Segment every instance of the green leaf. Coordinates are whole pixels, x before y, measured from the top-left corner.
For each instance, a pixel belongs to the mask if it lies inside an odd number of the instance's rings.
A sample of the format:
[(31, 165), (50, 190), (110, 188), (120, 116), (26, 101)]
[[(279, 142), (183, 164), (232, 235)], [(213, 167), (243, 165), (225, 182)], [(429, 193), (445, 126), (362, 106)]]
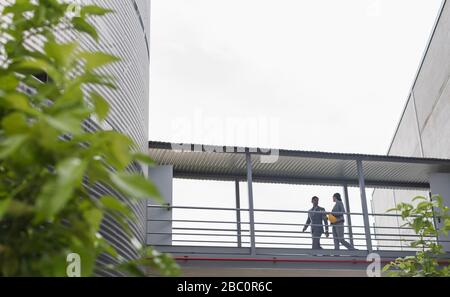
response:
[(6, 135), (22, 134), (26, 134), (27, 133), (29, 129), (26, 118), (24, 114), (18, 112), (14, 112), (4, 117), (2, 121), (2, 126), (4, 130)]
[(66, 87), (61, 96), (56, 98), (54, 105), (49, 109), (49, 113), (54, 114), (64, 112), (72, 112), (77, 109), (85, 107), (85, 103), (83, 100), (83, 93), (81, 83), (77, 81), (71, 83)]
[(19, 93), (11, 93), (6, 95), (5, 96), (5, 101), (8, 105), (11, 108), (28, 113), (32, 115), (38, 115), (39, 113), (38, 111), (34, 109), (30, 106), (28, 98), (24, 95)]
[(104, 86), (112, 89), (116, 89), (115, 80), (116, 80), (115, 76), (111, 75), (102, 75), (91, 72), (87, 72), (83, 77), (83, 82), (86, 84), (95, 84)]
[(55, 64), (60, 67), (65, 68), (69, 66), (74, 59), (74, 52), (77, 47), (77, 43), (71, 43), (59, 44), (53, 41), (51, 41), (46, 43), (45, 47), (45, 51), (49, 57), (53, 59)]
[(131, 160), (130, 147), (133, 143), (131, 139), (127, 136), (114, 131), (109, 131), (102, 134), (106, 139), (106, 143), (107, 147), (105, 147), (106, 159), (108, 163), (116, 167), (117, 169), (122, 170), (130, 164)]
[(391, 264), (387, 264), (383, 267), (382, 272), (386, 272), (391, 268)]
[(98, 241), (99, 248), (100, 247), (103, 251), (103, 252), (108, 254), (113, 257), (116, 258), (118, 257), (118, 253), (115, 248), (104, 239), (102, 238), (101, 237)]
[(75, 197), (73, 195), (76, 188), (79, 188), (87, 166), (87, 162), (77, 158), (69, 158), (59, 163), (56, 168), (56, 178), (46, 183), (43, 188), (37, 199), (36, 206), (37, 210), (39, 211), (36, 220), (39, 222), (46, 218), (50, 218), (59, 212), (67, 203), (71, 199)]
[(3, 75), (0, 75), (0, 89), (7, 91), (15, 91), (17, 88), (19, 82), (18, 80), (13, 74), (5, 75), (1, 74)]
[(149, 156), (145, 154), (141, 153), (136, 153), (134, 154), (133, 155), (133, 159), (142, 163), (153, 166), (154, 164), (155, 166), (155, 161)]
[(432, 208), (432, 203), (431, 203), (427, 201), (422, 201), (424, 202), (421, 202), (417, 204), (416, 209), (421, 210), (425, 210), (431, 208)]
[(94, 232), (94, 236), (97, 231), (103, 218), (103, 212), (100, 210), (95, 208), (91, 208), (85, 211), (84, 211), (83, 215), (85, 219), (89, 224)]
[[(89, 132), (82, 129), (82, 122), (93, 113), (100, 118), (106, 118), (109, 108), (104, 98), (97, 97), (89, 100), (86, 88), (93, 84), (112, 89), (116, 88), (114, 77), (107, 66), (118, 59), (107, 53), (93, 52), (82, 57), (76, 43), (55, 42), (56, 31), (63, 21), (77, 35), (86, 33), (98, 40), (99, 34), (88, 16), (104, 15), (111, 10), (92, 5), (84, 6), (79, 18), (73, 19), (70, 14), (68, 1), (58, 0), (11, 0), (0, 9), (9, 14), (7, 18), (10, 22), (2, 23), (0, 31), (12, 37), (4, 41), (4, 52), (11, 63), (5, 63), (0, 71), (0, 157), (5, 159), (0, 160), (0, 219), (6, 217), (13, 220), (0, 234), (0, 275), (25, 276), (65, 276), (66, 258), (69, 253), (78, 253), (81, 257), (82, 276), (92, 276), (99, 253), (106, 253), (112, 256), (114, 263), (129, 263), (128, 269), (137, 273), (144, 262), (139, 259), (129, 261), (122, 258), (98, 232), (102, 219), (106, 213), (118, 222), (117, 228), (122, 228), (132, 241), (130, 222), (137, 219), (130, 205), (114, 197), (91, 199), (85, 181), (91, 185), (101, 183), (115, 188), (119, 191), (131, 193), (130, 197), (153, 197), (158, 194), (156, 188), (142, 177), (124, 173), (133, 161), (149, 162), (148, 157), (136, 155), (136, 146), (130, 138), (119, 132), (103, 135), (99, 131)], [(32, 28), (46, 40), (41, 50), (25, 46), (27, 33)], [(167, 271), (171, 266), (168, 260), (161, 256), (156, 257), (154, 263)], [(17, 90), (20, 81), (34, 90), (33, 94), (25, 94)], [(35, 77), (45, 73), (50, 79), (44, 83)], [(115, 183), (111, 182), (110, 173), (118, 171)], [(70, 134), (70, 139), (61, 139), (62, 135)]]
[(81, 8), (81, 14), (82, 16), (91, 15), (103, 16), (104, 15), (113, 12), (113, 10), (105, 8), (95, 5), (87, 5)]
[(100, 201), (104, 207), (110, 210), (116, 211), (121, 213), (127, 216), (132, 214), (131, 213), (131, 209), (126, 205), (120, 201), (116, 197), (108, 196), (103, 196), (100, 200)]
[(19, 62), (11, 66), (12, 69), (18, 72), (26, 74), (34, 74), (43, 72), (50, 76), (56, 83), (58, 85), (60, 85), (62, 81), (61, 75), (55, 67), (47, 62), (41, 59), (35, 59), (31, 60), (27, 60)]
[(94, 105), (95, 111), (96, 114), (99, 120), (104, 120), (107, 116), (109, 112), (109, 104), (102, 96), (95, 92), (93, 92), (90, 97)]
[(32, 5), (30, 0), (16, 0), (14, 5), (8, 6), (7, 5), (3, 11), (3, 15), (10, 14), (8, 13), (12, 13), (15, 15), (20, 15), (24, 12), (33, 10), (35, 7), (36, 6)]
[(83, 277), (92, 276), (92, 273), (94, 269), (95, 263), (97, 256), (96, 250), (93, 246), (89, 245), (87, 246), (83, 245), (73, 247), (73, 252), (79, 254), (81, 262), (81, 276)]
[(52, 127), (62, 132), (69, 133), (73, 133), (71, 134), (77, 135), (82, 133), (82, 127), (81, 122), (82, 120), (78, 117), (71, 113), (61, 113), (63, 114), (59, 114), (56, 116), (44, 116), (44, 120)]
[(398, 208), (392, 208), (390, 209), (389, 209), (385, 212), (395, 212), (399, 210)]
[(150, 181), (141, 175), (124, 173), (111, 173), (110, 178), (112, 182), (115, 187), (126, 195), (138, 199), (147, 199), (152, 198), (161, 203), (163, 203), (163, 199), (155, 185)]
[(101, 52), (84, 52), (80, 54), (80, 57), (85, 60), (86, 64), (85, 65), (87, 71), (90, 71), (97, 68), (102, 67), (111, 63), (119, 61), (120, 59), (116, 56)]
[(179, 276), (181, 273), (180, 267), (172, 257), (168, 254), (159, 252), (150, 247), (144, 248), (144, 256), (141, 262), (147, 267), (151, 267), (158, 270), (161, 275), (165, 276)]
[(8, 213), (14, 216), (21, 216), (27, 214), (33, 213), (35, 209), (30, 205), (28, 204), (15, 199), (13, 199), (10, 203), (8, 211)]
[(28, 135), (16, 135), (14, 136), (9, 136), (4, 139), (0, 141), (0, 159), (4, 159), (8, 157), (12, 154), (16, 152), (21, 146), (23, 146), (28, 139)]
[(8, 209), (12, 199), (10, 198), (5, 198), (7, 199), (0, 200), (0, 221), (6, 213)]
[(90, 36), (96, 41), (98, 41), (99, 37), (97, 30), (90, 24), (87, 21), (80, 17), (74, 17), (72, 20), (73, 25), (76, 30), (86, 33)]

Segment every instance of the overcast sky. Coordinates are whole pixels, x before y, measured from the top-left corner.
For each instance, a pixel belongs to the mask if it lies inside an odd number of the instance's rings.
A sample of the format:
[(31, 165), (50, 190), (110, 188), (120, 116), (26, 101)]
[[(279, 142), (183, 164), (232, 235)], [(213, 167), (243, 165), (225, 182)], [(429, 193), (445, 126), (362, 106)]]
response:
[[(151, 18), (151, 62), (150, 139), (156, 140), (280, 147), (298, 149), (385, 154), (388, 148), (440, 6), (441, 0), (325, 0), (321, 1), (271, 0), (153, 0)], [(245, 137), (232, 132), (233, 127), (222, 127), (231, 122), (241, 123), (241, 130), (250, 130), (253, 137)]]
[[(152, 0), (151, 33), (150, 123), (149, 130), (150, 139), (164, 141), (283, 148), (306, 150), (386, 154), (440, 7), (442, 0), (269, 0)], [(289, 207), (300, 208), (309, 207), (310, 194), (317, 193), (324, 195), (325, 205), (331, 207), (330, 196), (336, 189), (295, 191), (291, 188), (257, 184), (255, 191), (256, 206), (283, 208)], [(178, 182), (175, 187), (175, 199), (195, 194), (197, 201), (189, 200), (189, 204), (196, 203), (203, 205), (211, 196), (212, 185), (203, 192), (188, 182)], [(214, 205), (219, 201), (228, 206), (233, 206), (228, 192), (216, 185)], [(269, 198), (275, 196), (284, 197), (283, 207), (279, 207)], [(188, 200), (178, 200), (180, 204), (188, 204)], [(299, 205), (299, 192), (304, 198)]]

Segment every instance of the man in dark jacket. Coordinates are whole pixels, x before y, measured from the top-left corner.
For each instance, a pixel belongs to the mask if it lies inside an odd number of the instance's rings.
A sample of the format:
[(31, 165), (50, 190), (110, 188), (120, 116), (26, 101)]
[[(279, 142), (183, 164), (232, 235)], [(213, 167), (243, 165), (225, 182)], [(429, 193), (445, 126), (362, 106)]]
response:
[(326, 214), (324, 209), (318, 205), (319, 201), (318, 197), (314, 196), (311, 201), (313, 206), (308, 212), (308, 218), (303, 229), (304, 233), (310, 225), (311, 226), (312, 244), (312, 249), (323, 249), (320, 245), (320, 239), (324, 231), (323, 225), (325, 225), (325, 233), (327, 238), (329, 236), (328, 227), (328, 222)]

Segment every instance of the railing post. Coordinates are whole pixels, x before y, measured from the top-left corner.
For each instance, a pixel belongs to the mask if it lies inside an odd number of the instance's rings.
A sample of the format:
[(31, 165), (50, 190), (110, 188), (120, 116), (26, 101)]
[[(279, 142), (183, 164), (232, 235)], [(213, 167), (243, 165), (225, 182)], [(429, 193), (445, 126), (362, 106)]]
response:
[(255, 231), (254, 216), (254, 210), (253, 191), (252, 168), (252, 164), (251, 155), (249, 151), (246, 152), (247, 174), (248, 193), (249, 205), (249, 213), (250, 235), (250, 240), (251, 246), (250, 244), (251, 255), (256, 255)]
[(241, 209), (240, 202), (240, 187), (239, 182), (237, 179), (235, 182), (235, 195), (236, 201), (235, 205), (236, 209), (236, 213), (237, 231), (237, 243), (238, 247), (242, 247), (241, 232), (241, 218), (240, 207)]
[(344, 199), (347, 215), (346, 213), (347, 219), (348, 228), (349, 234), (349, 238), (351, 245), (354, 245), (353, 235), (352, 228), (351, 216), (350, 213), (351, 213), (350, 208), (349, 197), (348, 192), (348, 188), (347, 184), (344, 184), (343, 189)]
[(369, 219), (367, 203), (365, 184), (364, 174), (363, 169), (363, 165), (361, 160), (357, 160), (357, 169), (361, 199), (361, 203), (363, 215), (364, 224), (367, 250), (371, 253), (373, 249), (372, 248), (371, 236)]

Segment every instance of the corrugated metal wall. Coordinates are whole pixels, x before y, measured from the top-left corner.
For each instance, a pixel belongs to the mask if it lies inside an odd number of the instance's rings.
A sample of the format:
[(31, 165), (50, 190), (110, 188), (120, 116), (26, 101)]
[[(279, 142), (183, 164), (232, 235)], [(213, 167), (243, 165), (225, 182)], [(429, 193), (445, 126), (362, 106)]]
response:
[[(116, 77), (117, 90), (112, 90), (97, 86), (91, 88), (102, 94), (110, 104), (110, 115), (101, 128), (106, 129), (113, 129), (129, 135), (139, 146), (142, 152), (146, 152), (148, 144), (148, 112), (149, 90), (149, 52), (150, 0), (81, 0), (82, 5), (93, 3), (104, 7), (113, 9), (115, 12), (104, 17), (96, 17), (89, 20), (97, 28), (100, 38), (98, 44), (86, 35), (79, 36), (69, 32), (61, 33), (59, 37), (60, 41), (67, 41), (73, 39), (79, 39), (83, 47), (90, 50), (99, 50), (113, 54), (121, 58), (121, 61), (101, 70)], [(107, 216), (102, 225), (101, 234), (115, 246), (121, 256), (126, 259), (134, 259), (137, 255), (137, 249), (130, 239), (113, 218)], [(131, 206), (137, 218), (135, 222), (130, 222), (130, 228), (134, 236), (140, 244), (145, 245), (146, 221), (146, 202), (133, 203), (125, 197), (105, 187), (96, 187), (91, 190), (92, 195), (97, 196), (105, 194), (114, 195)], [(107, 256), (101, 256), (98, 260), (98, 264), (109, 264), (115, 261)], [(96, 275), (105, 276), (120, 275), (114, 271), (107, 271), (99, 269)], [(98, 129), (99, 125), (93, 119), (85, 124), (88, 129)], [(132, 170), (147, 174), (147, 168), (134, 167)], [(39, 46), (39, 42), (35, 40), (32, 46)]]
[[(116, 77), (117, 90), (112, 90), (97, 86), (90, 87), (102, 95), (111, 105), (110, 115), (101, 128), (94, 118), (86, 121), (85, 126), (88, 130), (103, 129), (113, 129), (129, 135), (139, 146), (142, 152), (147, 152), (148, 138), (149, 66), (149, 54), (150, 0), (73, 0), (77, 3), (88, 4), (93, 3), (111, 9), (115, 12), (104, 17), (95, 17), (90, 20), (97, 29), (100, 37), (99, 44), (84, 34), (80, 35), (69, 31), (61, 31), (57, 38), (61, 42), (67, 42), (73, 40), (79, 40), (82, 46), (88, 50), (108, 52), (121, 58), (121, 61), (105, 68), (100, 71)], [(101, 186), (91, 189), (92, 196), (100, 196), (106, 194), (112, 195), (130, 205), (136, 217), (136, 221), (130, 222), (130, 228), (137, 242), (144, 245), (146, 233), (146, 202), (132, 203), (129, 199), (110, 189)], [(106, 217), (102, 225), (101, 234), (115, 246), (121, 256), (126, 259), (136, 258), (137, 254), (136, 246), (127, 234), (122, 230), (114, 219), (110, 217)], [(27, 42), (29, 47), (37, 49), (42, 48), (42, 40), (35, 38), (30, 38)], [(111, 276), (120, 274), (114, 271), (108, 271), (97, 269), (97, 275)], [(98, 264), (111, 264), (114, 260), (102, 255), (98, 260)], [(147, 168), (141, 168), (136, 165), (131, 170), (147, 175)]]
[[(97, 89), (109, 102), (111, 106), (110, 116), (107, 120), (108, 125), (115, 130), (121, 131), (131, 136), (144, 153), (147, 149), (148, 133), (149, 69), (149, 11), (150, 0), (87, 0), (104, 7), (112, 8), (115, 12), (105, 17), (92, 19), (100, 34), (100, 41), (99, 46), (87, 38), (83, 39), (83, 44), (90, 49), (98, 49), (109, 52), (120, 57), (121, 61), (106, 69), (117, 78), (118, 90)], [(127, 259), (136, 258), (136, 248), (129, 238), (112, 218), (107, 217), (104, 221), (101, 232), (103, 236), (115, 246), (121, 256)], [(137, 218), (136, 222), (130, 223), (131, 230), (139, 243), (145, 244), (146, 221), (146, 202), (133, 204), (125, 197), (114, 193), (120, 200), (130, 203)], [(102, 188), (91, 189), (94, 194), (110, 193), (110, 189)], [(99, 257), (99, 263), (109, 263), (113, 261), (107, 257)], [(116, 275), (116, 272), (98, 271), (97, 275)], [(146, 172), (146, 168), (134, 168), (142, 172)]]

